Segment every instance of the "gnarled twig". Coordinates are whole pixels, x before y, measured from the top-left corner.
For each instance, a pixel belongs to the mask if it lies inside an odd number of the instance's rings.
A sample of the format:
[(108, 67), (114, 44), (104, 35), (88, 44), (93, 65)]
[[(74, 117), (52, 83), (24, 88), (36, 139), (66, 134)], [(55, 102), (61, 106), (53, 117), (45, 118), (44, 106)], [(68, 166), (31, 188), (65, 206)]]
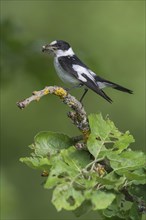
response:
[(55, 86), (47, 86), (42, 90), (38, 91), (34, 91), (31, 96), (21, 101), (17, 102), (17, 106), (21, 109), (23, 109), (33, 101), (39, 101), (39, 99), (48, 94), (53, 94), (59, 97), (64, 101), (62, 102), (66, 104), (74, 111), (69, 112), (68, 115), (68, 116), (79, 129), (83, 134), (84, 139), (87, 139), (90, 132), (90, 130), (86, 112), (83, 106), (75, 97), (70, 95), (66, 90), (61, 87)]

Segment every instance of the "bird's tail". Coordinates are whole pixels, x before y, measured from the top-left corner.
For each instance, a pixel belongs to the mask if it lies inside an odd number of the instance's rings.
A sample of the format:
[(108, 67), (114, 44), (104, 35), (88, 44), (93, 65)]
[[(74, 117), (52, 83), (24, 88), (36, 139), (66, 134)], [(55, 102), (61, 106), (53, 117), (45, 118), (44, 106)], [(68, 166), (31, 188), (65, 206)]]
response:
[(111, 83), (111, 87), (117, 90), (131, 94), (133, 94), (133, 91), (124, 87), (114, 83)]
[(108, 87), (112, 87), (114, 89), (124, 92), (131, 94), (133, 94), (133, 91), (124, 87), (120, 85), (107, 80), (103, 79), (99, 77), (97, 77), (97, 80), (105, 85), (105, 88), (107, 86)]

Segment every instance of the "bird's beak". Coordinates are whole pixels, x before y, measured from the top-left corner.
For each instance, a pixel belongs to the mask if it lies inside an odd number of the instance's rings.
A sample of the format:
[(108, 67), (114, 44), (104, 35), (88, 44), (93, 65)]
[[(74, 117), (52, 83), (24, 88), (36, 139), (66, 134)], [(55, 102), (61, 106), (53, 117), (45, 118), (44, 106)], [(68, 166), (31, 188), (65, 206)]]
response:
[(48, 45), (42, 46), (42, 52), (53, 52), (55, 50), (53, 49), (57, 49), (51, 45), (47, 44)]
[(45, 52), (50, 51), (51, 48), (50, 45), (44, 45), (46, 46), (42, 46), (42, 52)]

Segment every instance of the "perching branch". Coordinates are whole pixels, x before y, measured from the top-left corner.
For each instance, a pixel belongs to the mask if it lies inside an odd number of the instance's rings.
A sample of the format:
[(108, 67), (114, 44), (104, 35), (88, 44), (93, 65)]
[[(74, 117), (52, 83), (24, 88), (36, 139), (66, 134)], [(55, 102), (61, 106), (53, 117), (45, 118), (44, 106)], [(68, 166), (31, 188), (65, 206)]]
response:
[(79, 129), (83, 134), (84, 139), (87, 139), (88, 135), (89, 135), (90, 131), (89, 125), (86, 112), (83, 106), (75, 97), (70, 95), (66, 90), (61, 87), (55, 86), (47, 86), (42, 90), (38, 91), (34, 91), (30, 97), (18, 102), (17, 101), (17, 106), (21, 109), (23, 109), (33, 101), (39, 101), (39, 99), (46, 95), (51, 94), (53, 94), (59, 97), (64, 101), (62, 102), (66, 104), (74, 111), (69, 112), (68, 115), (68, 116)]

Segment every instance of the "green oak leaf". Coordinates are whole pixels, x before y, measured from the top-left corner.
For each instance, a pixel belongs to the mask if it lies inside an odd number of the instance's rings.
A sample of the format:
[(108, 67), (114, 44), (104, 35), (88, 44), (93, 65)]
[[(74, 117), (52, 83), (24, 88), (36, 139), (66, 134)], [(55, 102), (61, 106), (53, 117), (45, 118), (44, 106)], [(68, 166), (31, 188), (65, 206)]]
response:
[(44, 186), (46, 188), (51, 188), (58, 185), (58, 184), (69, 181), (72, 181), (73, 177), (74, 177), (78, 174), (78, 170), (75, 168), (71, 166), (70, 166), (63, 161), (64, 160), (59, 159), (56, 163), (52, 164), (52, 166), (50, 170), (49, 175)]
[(121, 155), (117, 155), (113, 152), (110, 152), (107, 156), (110, 161), (110, 164), (111, 166), (117, 174), (121, 175), (124, 174), (125, 171), (129, 170), (133, 171), (132, 170), (140, 169), (144, 167), (145, 167), (145, 156), (143, 152), (133, 151), (129, 150), (131, 151), (125, 151), (120, 154)]
[(74, 210), (80, 206), (85, 199), (81, 191), (78, 191), (73, 188), (73, 186), (68, 183), (64, 184), (60, 184), (54, 189), (53, 193), (52, 202), (55, 206), (58, 211), (62, 210), (63, 209), (70, 210)]
[(99, 190), (87, 190), (89, 191), (85, 191), (85, 193), (84, 193), (87, 200), (91, 200), (91, 202), (93, 206), (93, 210), (100, 210), (105, 209), (112, 203), (116, 196), (115, 195), (115, 194), (107, 192), (106, 192)]
[(127, 179), (127, 180), (132, 181), (133, 184), (137, 185), (142, 184), (146, 184), (146, 173), (144, 169), (138, 169), (134, 171), (126, 171), (125, 170), (124, 175)]
[(121, 135), (120, 137), (119, 135), (117, 142), (116, 140), (113, 146), (113, 148), (118, 148), (116, 152), (119, 153), (121, 153), (125, 148), (126, 150), (129, 145), (130, 144), (134, 142), (134, 139), (132, 135), (131, 136), (128, 130), (126, 133)]
[(108, 137), (111, 131), (112, 131), (112, 127), (109, 122), (108, 124), (106, 121), (107, 120), (104, 120), (101, 114), (90, 114), (88, 118), (89, 118), (89, 122), (91, 131), (91, 134), (96, 136), (98, 139), (98, 136), (101, 140), (105, 140), (109, 138)]
[(95, 158), (97, 158), (100, 152), (104, 150), (105, 150), (105, 146), (103, 141), (99, 140), (97, 140), (96, 136), (91, 134), (90, 135), (87, 142), (87, 147), (89, 151), (94, 157)]
[(61, 150), (61, 155), (63, 159), (67, 164), (73, 168), (77, 169), (79, 171), (92, 161), (90, 157), (90, 155), (88, 151), (82, 151), (78, 150), (74, 147), (69, 147), (71, 148)]
[(27, 157), (23, 158), (20, 158), (20, 160), (23, 164), (24, 163), (31, 168), (36, 169), (43, 170), (47, 170), (49, 169), (51, 165), (50, 161), (46, 158), (32, 157)]
[(49, 131), (45, 131), (37, 134), (34, 139), (34, 144), (29, 147), (34, 150), (34, 154), (38, 156), (49, 156), (55, 154), (61, 150), (62, 149), (67, 148), (73, 145), (72, 139), (67, 136), (67, 135), (59, 133), (57, 133)]

